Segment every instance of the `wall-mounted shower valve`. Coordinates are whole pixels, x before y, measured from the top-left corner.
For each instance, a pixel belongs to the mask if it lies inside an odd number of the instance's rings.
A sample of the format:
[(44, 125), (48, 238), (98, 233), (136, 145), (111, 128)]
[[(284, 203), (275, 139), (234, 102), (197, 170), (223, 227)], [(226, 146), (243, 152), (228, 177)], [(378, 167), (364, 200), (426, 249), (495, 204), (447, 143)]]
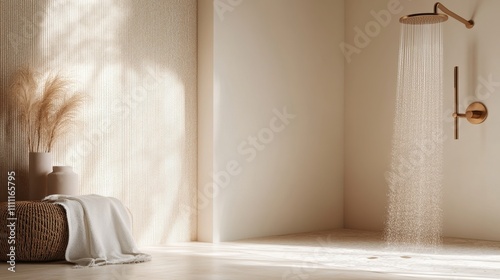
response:
[(465, 118), (472, 124), (479, 124), (485, 121), (488, 115), (488, 112), (486, 107), (483, 103), (479, 102), (474, 102), (470, 104), (467, 108), (465, 113), (458, 113), (458, 90), (459, 86), (458, 77), (458, 66), (455, 66), (454, 71), (454, 78), (455, 112), (451, 115), (454, 119), (454, 125), (455, 129), (454, 134), (454, 138), (457, 139), (459, 138), (458, 123), (459, 118)]
[(484, 122), (487, 117), (488, 114), (486, 106), (483, 103), (479, 102), (472, 102), (468, 107), (465, 114), (458, 113), (454, 113), (451, 115), (455, 118), (460, 117), (465, 118), (472, 124), (479, 124), (483, 122)]

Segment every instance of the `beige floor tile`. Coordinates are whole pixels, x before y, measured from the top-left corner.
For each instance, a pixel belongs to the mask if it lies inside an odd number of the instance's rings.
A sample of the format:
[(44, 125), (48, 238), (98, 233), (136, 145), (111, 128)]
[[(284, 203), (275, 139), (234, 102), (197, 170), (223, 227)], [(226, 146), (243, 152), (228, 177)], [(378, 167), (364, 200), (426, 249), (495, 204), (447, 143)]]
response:
[(0, 265), (0, 279), (69, 279), (73, 280), (86, 279), (140, 279), (219, 280), (223, 279), (234, 280), (274, 279), (287, 280), (332, 279), (383, 279), (387, 280), (414, 279), (500, 279), (500, 243), (484, 241), (457, 239), (445, 239), (443, 246), (436, 251), (404, 252), (388, 248), (382, 240), (380, 233), (346, 230), (336, 230), (315, 233), (270, 237), (217, 244), (197, 243), (182, 243), (165, 246), (142, 248), (146, 252), (152, 254), (153, 260), (147, 263), (124, 265), (112, 265), (94, 268), (74, 269), (72, 265), (63, 262), (53, 263), (17, 263), (16, 273), (8, 272), (6, 263)]

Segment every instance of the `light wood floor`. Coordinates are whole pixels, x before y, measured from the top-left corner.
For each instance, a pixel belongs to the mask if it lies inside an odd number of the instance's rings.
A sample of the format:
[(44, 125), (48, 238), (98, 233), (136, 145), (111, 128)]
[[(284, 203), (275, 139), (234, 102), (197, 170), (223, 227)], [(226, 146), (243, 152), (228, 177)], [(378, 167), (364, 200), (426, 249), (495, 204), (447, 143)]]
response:
[(500, 243), (495, 242), (455, 239), (446, 239), (441, 249), (435, 252), (424, 252), (416, 253), (388, 250), (379, 233), (345, 230), (336, 230), (314, 233), (272, 237), (217, 244), (197, 243), (183, 243), (166, 246), (142, 248), (145, 252), (152, 254), (153, 260), (147, 263), (123, 265), (112, 265), (94, 268), (74, 269), (70, 263), (17, 263), (16, 273), (9, 272), (5, 263), (0, 266), (0, 279), (69, 279), (73, 280), (86, 279), (168, 279), (195, 280), (226, 279), (230, 280), (245, 279), (253, 280), (260, 279), (298, 280), (323, 279), (383, 279), (387, 280), (420, 279), (500, 279)]

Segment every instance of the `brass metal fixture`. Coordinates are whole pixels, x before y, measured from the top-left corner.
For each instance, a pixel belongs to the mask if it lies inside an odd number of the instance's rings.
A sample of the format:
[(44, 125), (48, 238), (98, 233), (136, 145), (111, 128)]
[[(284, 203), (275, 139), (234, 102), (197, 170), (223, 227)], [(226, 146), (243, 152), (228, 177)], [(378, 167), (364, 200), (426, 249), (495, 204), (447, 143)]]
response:
[(446, 21), (448, 18), (448, 16), (444, 14), (430, 13), (420, 13), (416, 14), (406, 15), (400, 18), (400, 23), (407, 24), (418, 25), (425, 24), (429, 24), (440, 23)]
[[(434, 13), (422, 13), (407, 15), (400, 18), (400, 23), (417, 25), (424, 24), (431, 24), (443, 22), (447, 20), (449, 16), (461, 22), (469, 29), (474, 26), (474, 20), (467, 20), (461, 17), (447, 8), (438, 1), (434, 6)], [(445, 13), (445, 14), (438, 13), (438, 8)]]
[(486, 107), (483, 103), (479, 102), (474, 102), (470, 104), (467, 108), (465, 113), (458, 113), (458, 106), (459, 106), (458, 102), (459, 80), (459, 73), (458, 66), (455, 66), (454, 71), (454, 86), (455, 110), (452, 116), (454, 119), (454, 138), (457, 139), (459, 138), (459, 127), (458, 122), (459, 118), (465, 118), (472, 124), (479, 124), (485, 121), (488, 115), (488, 112)]

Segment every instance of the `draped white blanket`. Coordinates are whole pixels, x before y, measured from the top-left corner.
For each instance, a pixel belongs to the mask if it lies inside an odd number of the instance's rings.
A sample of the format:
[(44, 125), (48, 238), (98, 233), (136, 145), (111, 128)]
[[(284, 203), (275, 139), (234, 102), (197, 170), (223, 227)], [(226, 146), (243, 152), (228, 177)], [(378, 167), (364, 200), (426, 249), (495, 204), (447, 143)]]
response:
[(65, 257), (68, 262), (76, 263), (77, 267), (90, 266), (97, 266), (109, 264), (120, 264), (142, 262), (151, 260), (151, 256), (140, 252), (137, 248), (131, 232), (131, 222), (127, 210), (119, 200), (115, 198), (96, 195), (68, 196), (66, 195), (51, 195), (44, 198), (47, 201), (62, 205), (66, 211), (68, 223), (69, 233), (68, 245), (65, 253)]

